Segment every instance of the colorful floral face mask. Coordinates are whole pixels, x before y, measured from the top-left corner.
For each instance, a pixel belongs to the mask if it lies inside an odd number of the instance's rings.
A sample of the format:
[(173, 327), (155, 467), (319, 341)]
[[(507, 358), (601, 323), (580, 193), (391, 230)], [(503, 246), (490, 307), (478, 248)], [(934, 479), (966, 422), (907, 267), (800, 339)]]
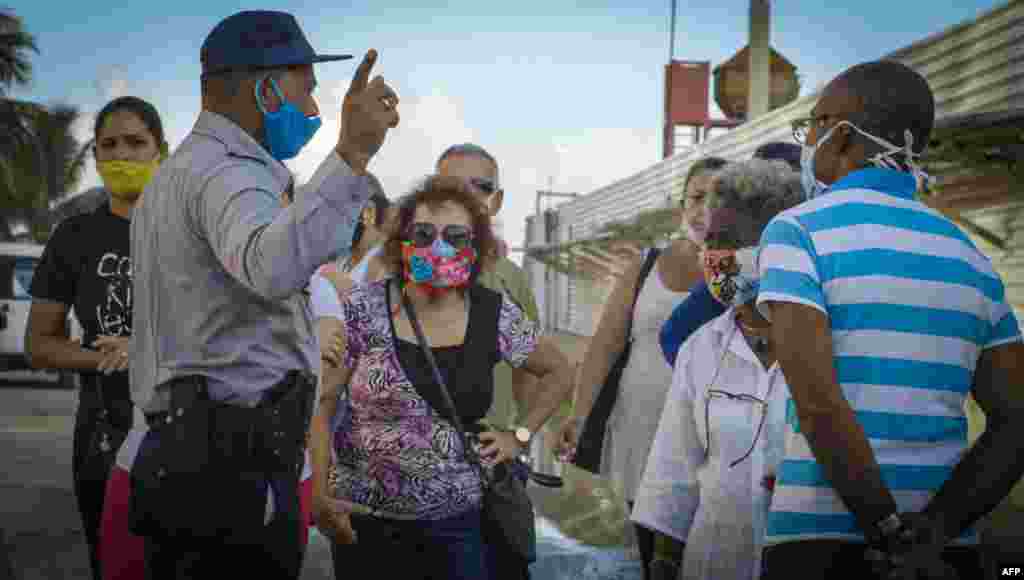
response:
[(757, 248), (749, 247), (736, 250), (704, 250), (703, 255), (703, 264), (706, 282), (710, 292), (716, 300), (727, 306), (739, 306), (756, 299), (759, 285), (757, 267)]
[(468, 284), (478, 255), (471, 245), (459, 250), (439, 236), (427, 247), (421, 247), (410, 241), (403, 242), (402, 249), (405, 268), (405, 279), (411, 283), (436, 290), (460, 288)]

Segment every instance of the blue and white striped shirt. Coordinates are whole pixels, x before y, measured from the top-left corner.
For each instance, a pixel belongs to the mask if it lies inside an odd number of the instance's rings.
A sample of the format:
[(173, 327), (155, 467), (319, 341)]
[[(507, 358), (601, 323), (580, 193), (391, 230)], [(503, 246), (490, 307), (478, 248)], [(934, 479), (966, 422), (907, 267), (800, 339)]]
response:
[[(920, 511), (945, 481), (967, 447), (967, 423), (963, 407), (981, 351), (1021, 339), (1020, 327), (1004, 296), (1004, 285), (988, 260), (952, 222), (914, 199), (915, 181), (909, 174), (873, 168), (857, 171), (836, 182), (828, 193), (780, 214), (769, 223), (761, 239), (759, 306), (768, 302), (800, 303), (824, 312), (831, 322), (836, 377), (865, 432), (900, 511)], [(806, 539), (864, 540), (853, 516), (830, 485), (799, 428), (794, 402), (787, 400), (786, 452), (779, 470), (769, 518), (767, 544)], [(974, 532), (957, 539), (958, 543), (976, 543)]]

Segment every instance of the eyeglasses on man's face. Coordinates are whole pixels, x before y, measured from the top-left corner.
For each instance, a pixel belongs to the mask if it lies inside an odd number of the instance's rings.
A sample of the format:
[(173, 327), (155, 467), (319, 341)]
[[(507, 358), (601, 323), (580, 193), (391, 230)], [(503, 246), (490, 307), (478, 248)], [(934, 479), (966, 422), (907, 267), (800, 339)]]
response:
[(811, 128), (814, 127), (820, 130), (824, 128), (826, 120), (834, 116), (826, 114), (821, 114), (795, 119), (791, 123), (793, 137), (796, 142), (801, 145), (805, 144)]

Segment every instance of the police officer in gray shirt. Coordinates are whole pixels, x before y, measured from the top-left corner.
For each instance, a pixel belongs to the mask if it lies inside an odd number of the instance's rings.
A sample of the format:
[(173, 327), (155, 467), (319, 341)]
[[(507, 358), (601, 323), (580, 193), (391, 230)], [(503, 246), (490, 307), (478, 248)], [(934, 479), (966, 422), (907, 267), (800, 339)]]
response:
[(137, 333), (133, 336), (130, 375), (133, 402), (144, 412), (148, 429), (132, 468), (131, 527), (146, 540), (147, 573), (150, 578), (201, 578), (223, 573), (297, 579), (301, 566), (297, 485), (313, 398), (319, 356), (304, 287), (317, 267), (350, 251), (352, 232), (370, 192), (365, 167), (398, 121), (396, 93), (379, 77), (368, 80), (377, 53), (371, 49), (357, 70), (342, 106), (339, 142), (286, 210), (279, 203), (282, 193), (295, 191), (291, 173), (281, 162), (297, 155), (321, 125), (312, 92), (317, 85), (312, 64), (352, 57), (316, 55), (294, 17), (284, 12), (245, 11), (226, 18), (213, 29), (201, 47), (203, 109), (191, 133), (155, 175), (133, 217), (131, 233)]

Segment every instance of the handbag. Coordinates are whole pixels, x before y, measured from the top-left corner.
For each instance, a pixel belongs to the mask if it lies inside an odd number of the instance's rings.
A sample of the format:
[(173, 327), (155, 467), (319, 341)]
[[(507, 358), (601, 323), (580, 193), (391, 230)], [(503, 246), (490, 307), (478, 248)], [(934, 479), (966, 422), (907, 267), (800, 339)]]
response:
[(429, 345), (426, 340), (414, 309), (406, 293), (401, 291), (402, 304), (420, 346), (429, 362), (434, 378), (438, 385), (450, 420), (455, 428), (467, 460), (479, 470), (483, 487), (482, 534), (487, 544), (514, 553), (529, 562), (536, 561), (536, 540), (535, 517), (532, 503), (521, 480), (516, 477), (515, 470), (522, 467), (510, 461), (495, 466), (490, 475), (483, 466), (478, 454), (468, 443), (465, 430)]
[(606, 426), (617, 400), (622, 375), (630, 357), (632, 345), (632, 314), (635, 309), (637, 300), (644, 283), (652, 269), (660, 252), (659, 248), (651, 248), (646, 255), (639, 274), (627, 325), (627, 340), (623, 350), (612, 366), (585, 421), (579, 437), (573, 464), (580, 468), (595, 474), (600, 474), (600, 469)]
[(87, 381), (94, 382), (99, 399), (99, 409), (97, 414), (89, 419), (91, 425), (84, 460), (80, 469), (80, 477), (85, 480), (98, 481), (106, 481), (115, 463), (117, 455), (129, 431), (115, 425), (103, 392), (102, 378), (88, 375)]

